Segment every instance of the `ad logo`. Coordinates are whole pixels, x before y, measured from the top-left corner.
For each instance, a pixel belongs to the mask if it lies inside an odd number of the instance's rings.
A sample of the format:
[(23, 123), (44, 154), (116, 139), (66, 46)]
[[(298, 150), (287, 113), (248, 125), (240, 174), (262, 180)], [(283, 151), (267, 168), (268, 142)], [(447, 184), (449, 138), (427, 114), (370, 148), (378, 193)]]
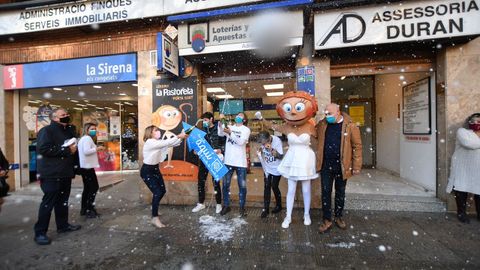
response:
[(363, 37), (365, 33), (366, 29), (366, 24), (362, 17), (354, 13), (342, 13), (337, 19), (332, 26), (329, 31), (322, 38), (318, 45), (323, 46), (335, 35), (340, 35), (343, 43), (352, 43), (357, 41)]
[(12, 89), (23, 88), (23, 66), (21, 65), (11, 65), (13, 66), (8, 66), (4, 67), (3, 71), (4, 79), (4, 88), (7, 89)]
[(209, 42), (209, 23), (207, 22), (208, 23), (204, 23), (194, 24), (188, 25), (188, 44), (191, 44), (192, 48), (195, 52), (202, 52), (205, 48), (207, 42)]

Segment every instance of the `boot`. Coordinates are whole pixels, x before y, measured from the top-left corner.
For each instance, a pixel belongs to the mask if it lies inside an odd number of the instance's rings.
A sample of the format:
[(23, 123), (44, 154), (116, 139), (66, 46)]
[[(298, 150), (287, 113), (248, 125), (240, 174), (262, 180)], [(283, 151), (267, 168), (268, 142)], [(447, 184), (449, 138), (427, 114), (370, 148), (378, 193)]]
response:
[(277, 213), (281, 212), (282, 208), (282, 206), (281, 205), (277, 205), (272, 211), (273, 214), (277, 214)]
[(468, 193), (464, 192), (455, 191), (455, 197), (457, 208), (457, 217), (460, 222), (465, 223), (469, 223), (469, 220), (468, 216), (466, 212), (466, 208)]
[(266, 218), (268, 216), (269, 212), (269, 210), (267, 209), (262, 209), (261, 218)]

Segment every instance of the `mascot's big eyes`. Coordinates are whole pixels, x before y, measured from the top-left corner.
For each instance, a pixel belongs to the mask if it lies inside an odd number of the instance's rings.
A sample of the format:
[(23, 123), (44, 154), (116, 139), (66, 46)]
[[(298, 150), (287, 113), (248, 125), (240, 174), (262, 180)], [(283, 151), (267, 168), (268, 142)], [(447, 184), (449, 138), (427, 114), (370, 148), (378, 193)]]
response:
[(291, 104), (287, 103), (286, 102), (283, 106), (283, 110), (288, 113), (290, 113), (292, 109), (292, 108)]
[(302, 112), (305, 108), (305, 104), (303, 103), (297, 103), (295, 106), (295, 110), (298, 112)]
[(166, 118), (173, 118), (177, 116), (179, 112), (175, 110), (176, 111), (167, 111), (169, 110), (163, 112), (163, 116)]

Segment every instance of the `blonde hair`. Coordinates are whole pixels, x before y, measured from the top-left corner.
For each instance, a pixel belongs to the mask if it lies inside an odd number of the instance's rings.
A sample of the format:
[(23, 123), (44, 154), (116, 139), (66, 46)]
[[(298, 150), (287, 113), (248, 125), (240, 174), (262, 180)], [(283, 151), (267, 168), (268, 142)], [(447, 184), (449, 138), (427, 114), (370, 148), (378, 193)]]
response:
[(149, 126), (145, 129), (143, 140), (144, 142), (151, 138), (152, 138), (152, 133), (155, 131), (160, 130), (157, 126), (153, 125)]

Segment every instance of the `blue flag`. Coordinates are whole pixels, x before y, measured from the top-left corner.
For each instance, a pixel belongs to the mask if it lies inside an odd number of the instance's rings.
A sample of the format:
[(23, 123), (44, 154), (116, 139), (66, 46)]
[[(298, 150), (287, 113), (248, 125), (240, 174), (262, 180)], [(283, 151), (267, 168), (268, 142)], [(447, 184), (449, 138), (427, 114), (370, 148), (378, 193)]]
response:
[[(201, 130), (195, 127), (187, 139), (186, 143), (190, 151), (194, 150), (213, 177), (218, 182), (228, 171), (228, 169), (217, 155), (214, 150), (204, 137), (205, 137), (206, 133)], [(185, 130), (187, 130), (192, 127), (192, 126), (185, 122), (182, 122), (183, 128)]]

